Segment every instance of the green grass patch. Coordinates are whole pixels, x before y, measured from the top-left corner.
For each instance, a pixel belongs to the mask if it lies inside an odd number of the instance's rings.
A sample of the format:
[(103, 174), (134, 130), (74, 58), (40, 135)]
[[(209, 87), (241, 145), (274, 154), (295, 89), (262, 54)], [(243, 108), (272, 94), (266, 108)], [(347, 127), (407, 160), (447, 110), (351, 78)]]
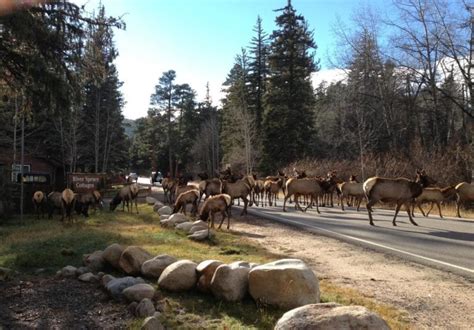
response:
[[(16, 218), (7, 219), (0, 226), (0, 267), (6, 267), (25, 273), (32, 273), (39, 268), (46, 268), (50, 274), (67, 265), (82, 266), (82, 256), (97, 250), (101, 250), (113, 243), (141, 246), (154, 255), (168, 254), (180, 259), (188, 259), (198, 262), (209, 259), (216, 259), (228, 263), (241, 260), (263, 264), (286, 256), (272, 254), (263, 248), (252, 243), (243, 235), (237, 232), (218, 231), (212, 240), (204, 242), (195, 242), (188, 239), (184, 233), (173, 229), (162, 228), (159, 224), (159, 218), (150, 206), (140, 205), (140, 214), (117, 211), (113, 212), (104, 211), (91, 214), (90, 218), (76, 217), (77, 223), (65, 225), (59, 221), (59, 216), (55, 215), (53, 220), (37, 220), (32, 217), (27, 217), (23, 224)], [(162, 315), (162, 323), (169, 328), (248, 328), (271, 329), (284, 311), (258, 306), (250, 299), (237, 303), (227, 303), (216, 300), (210, 295), (192, 292), (184, 294), (176, 294), (164, 293), (166, 307)], [(355, 304), (364, 306), (378, 313), (395, 329), (405, 329), (409, 327), (404, 314), (393, 307), (379, 304), (354, 290), (338, 287), (326, 281), (320, 281), (322, 301), (333, 301), (346, 305)], [(130, 328), (140, 328), (142, 320), (135, 320), (129, 323)], [(282, 253), (291, 251), (283, 248)]]

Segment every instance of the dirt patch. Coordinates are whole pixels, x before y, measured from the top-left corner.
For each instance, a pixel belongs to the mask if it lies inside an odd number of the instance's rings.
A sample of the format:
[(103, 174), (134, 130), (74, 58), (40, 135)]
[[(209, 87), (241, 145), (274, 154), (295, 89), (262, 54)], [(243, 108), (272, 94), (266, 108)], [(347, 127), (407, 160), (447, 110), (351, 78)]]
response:
[(96, 285), (81, 282), (76, 279), (60, 279), (52, 278), (32, 278), (28, 280), (0, 283), (0, 328), (13, 329), (33, 329), (60, 329), (109, 328), (118, 329), (127, 327), (127, 322), (132, 316), (126, 311), (126, 305), (114, 302)]
[(239, 232), (250, 241), (260, 244), (271, 252), (305, 260), (313, 269), (320, 279), (326, 279), (335, 284), (357, 290), (363, 295), (374, 299), (380, 303), (391, 305), (407, 313), (408, 320), (413, 327), (425, 329), (438, 328), (446, 328), (471, 329), (474, 322), (474, 286), (472, 282), (462, 277), (411, 262), (392, 256), (366, 249), (330, 238), (316, 235), (291, 227), (274, 223), (270, 221), (249, 216), (235, 219), (231, 226), (232, 230)]

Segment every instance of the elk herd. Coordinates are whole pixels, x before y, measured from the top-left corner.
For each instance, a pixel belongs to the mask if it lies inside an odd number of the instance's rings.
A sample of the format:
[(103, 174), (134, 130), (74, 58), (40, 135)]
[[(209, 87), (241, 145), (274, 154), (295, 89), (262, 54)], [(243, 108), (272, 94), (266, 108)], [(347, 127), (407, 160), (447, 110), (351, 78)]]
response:
[[(192, 215), (198, 214), (198, 206), (204, 196), (206, 201), (215, 196), (219, 196), (221, 201), (214, 213), (220, 212), (223, 220), (230, 215), (230, 210), (236, 199), (240, 205), (240, 198), (243, 202), (242, 215), (246, 214), (248, 206), (252, 205), (265, 207), (275, 205), (279, 195), (283, 192), (283, 211), (286, 211), (287, 202), (294, 203), (295, 209), (305, 212), (309, 208), (315, 208), (317, 213), (320, 213), (319, 206), (334, 207), (334, 197), (338, 197), (340, 208), (344, 211), (346, 206), (355, 206), (358, 212), (363, 201), (365, 201), (370, 225), (374, 225), (372, 208), (377, 202), (390, 203), (395, 206), (395, 212), (392, 223), (396, 227), (396, 218), (402, 206), (406, 208), (409, 219), (414, 226), (418, 224), (413, 220), (415, 207), (418, 207), (424, 216), (428, 216), (434, 205), (436, 205), (442, 218), (441, 204), (452, 200), (456, 201), (457, 216), (461, 218), (460, 207), (463, 203), (474, 201), (474, 185), (464, 182), (457, 185), (442, 188), (434, 187), (436, 181), (429, 177), (424, 170), (417, 170), (415, 179), (371, 177), (363, 182), (358, 182), (357, 177), (352, 174), (347, 181), (339, 179), (336, 171), (331, 171), (324, 177), (308, 177), (304, 171), (294, 170), (294, 175), (289, 176), (280, 171), (276, 176), (268, 176), (264, 178), (258, 178), (254, 175), (235, 175), (228, 169), (215, 178), (209, 178), (204, 174), (199, 175), (200, 181), (196, 182), (185, 176), (176, 179), (164, 178), (162, 184), (166, 201), (174, 206), (174, 212), (185, 211), (187, 204), (192, 204)], [(206, 210), (199, 212), (200, 218), (207, 221), (210, 213)], [(426, 203), (431, 203), (430, 209), (425, 213), (421, 207)], [(230, 199), (231, 203), (224, 203)]]
[[(370, 225), (374, 225), (372, 207), (379, 202), (395, 204), (395, 212), (392, 223), (396, 227), (396, 219), (401, 207), (405, 206), (410, 222), (414, 225), (418, 224), (413, 220), (415, 206), (427, 217), (435, 204), (442, 219), (441, 204), (454, 199), (456, 203), (456, 214), (460, 217), (460, 205), (474, 201), (474, 184), (463, 182), (456, 185), (442, 188), (434, 186), (436, 182), (426, 174), (425, 170), (417, 170), (415, 179), (372, 177), (360, 183), (354, 174), (346, 181), (339, 178), (336, 171), (329, 171), (326, 176), (308, 177), (304, 171), (295, 170), (291, 176), (279, 171), (277, 175), (258, 178), (254, 175), (236, 175), (228, 168), (213, 179), (204, 174), (198, 174), (199, 180), (194, 182), (192, 176), (187, 175), (176, 178), (163, 178), (162, 185), (165, 201), (173, 206), (173, 213), (182, 212), (186, 215), (186, 207), (191, 204), (191, 214), (214, 225), (215, 216), (220, 214), (221, 220), (220, 227), (227, 217), (227, 229), (230, 225), (231, 208), (235, 201), (243, 200), (243, 207), (240, 215), (245, 215), (249, 206), (274, 206), (281, 193), (283, 193), (283, 211), (286, 211), (287, 202), (293, 203), (296, 210), (306, 212), (308, 208), (315, 208), (317, 213), (320, 214), (320, 206), (334, 207), (334, 197), (337, 197), (342, 211), (348, 206), (355, 206), (358, 212), (363, 201), (365, 201)], [(103, 202), (101, 194), (97, 191), (86, 193), (75, 193), (68, 188), (60, 192), (52, 192), (47, 195), (39, 190), (32, 197), (38, 219), (47, 210), (50, 219), (55, 210), (60, 210), (62, 215), (61, 221), (67, 218), (70, 222), (74, 211), (87, 217), (89, 208), (102, 208)], [(110, 211), (114, 211), (121, 202), (123, 210), (133, 211), (133, 201), (138, 214), (137, 198), (139, 187), (136, 183), (122, 187), (110, 202)], [(426, 203), (432, 203), (426, 214), (421, 206)], [(204, 196), (202, 207), (198, 209)]]

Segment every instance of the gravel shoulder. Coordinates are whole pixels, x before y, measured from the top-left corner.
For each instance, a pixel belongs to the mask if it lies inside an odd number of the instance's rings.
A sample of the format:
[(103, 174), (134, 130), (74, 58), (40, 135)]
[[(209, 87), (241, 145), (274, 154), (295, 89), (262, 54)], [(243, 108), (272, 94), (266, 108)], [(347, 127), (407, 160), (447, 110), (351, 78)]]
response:
[(294, 228), (250, 216), (234, 219), (231, 229), (242, 234), (247, 239), (264, 247), (271, 252), (291, 257), (302, 259), (311, 266), (320, 279), (325, 279), (337, 285), (354, 289), (380, 303), (391, 305), (407, 313), (408, 320), (414, 328), (425, 329), (441, 328), (472, 329), (474, 322), (474, 283), (460, 276), (403, 260), (403, 259), (353, 245), (330, 238), (313, 234)]

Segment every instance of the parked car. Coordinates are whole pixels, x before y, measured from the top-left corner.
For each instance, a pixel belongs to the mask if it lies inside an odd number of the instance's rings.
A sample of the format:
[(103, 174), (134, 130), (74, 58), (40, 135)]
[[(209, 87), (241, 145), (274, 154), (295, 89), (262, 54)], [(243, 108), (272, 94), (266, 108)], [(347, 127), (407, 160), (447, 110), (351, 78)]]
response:
[(127, 182), (133, 182), (133, 181), (137, 182), (138, 178), (138, 174), (134, 172), (132, 172), (128, 175), (127, 180)]
[(150, 180), (152, 185), (156, 183), (157, 182), (161, 184), (162, 182), (163, 177), (161, 172), (157, 171), (153, 171), (151, 174), (151, 180)]

